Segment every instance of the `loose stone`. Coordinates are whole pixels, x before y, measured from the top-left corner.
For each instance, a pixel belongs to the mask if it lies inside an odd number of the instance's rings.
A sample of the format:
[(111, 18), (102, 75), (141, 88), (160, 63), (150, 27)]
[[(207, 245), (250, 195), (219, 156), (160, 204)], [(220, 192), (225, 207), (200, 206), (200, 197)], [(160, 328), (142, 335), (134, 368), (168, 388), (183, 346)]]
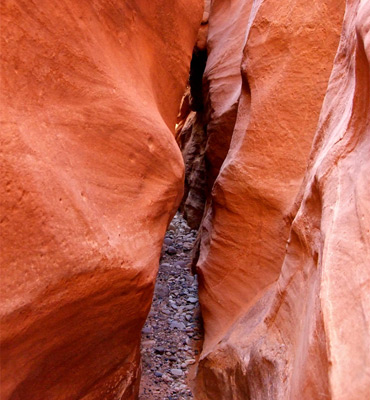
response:
[(163, 354), (165, 351), (164, 347), (160, 347), (162, 346), (158, 347), (155, 347), (154, 349), (156, 354)]
[[(198, 325), (201, 321), (193, 316), (199, 316), (199, 309), (197, 297), (197, 279), (191, 276), (189, 267), (190, 257), (186, 249), (190, 248), (195, 239), (196, 233), (188, 228), (179, 215), (172, 222), (171, 230), (167, 232), (164, 241), (161, 261), (154, 293), (152, 309), (149, 314), (147, 323), (142, 332), (143, 337), (142, 350), (142, 383), (140, 400), (191, 400), (193, 397), (186, 383), (187, 370), (189, 365), (195, 362), (196, 351), (192, 337), (200, 338)], [(145, 397), (145, 393), (154, 396), (149, 398)]]
[(198, 299), (194, 297), (189, 297), (187, 300), (188, 302), (194, 304), (198, 302)]
[(176, 376), (177, 377), (183, 376), (184, 373), (183, 372), (181, 369), (171, 369), (170, 371), (172, 375)]
[(177, 250), (172, 246), (171, 246), (166, 249), (166, 253), (170, 255), (173, 255), (177, 253)]
[(175, 321), (174, 321), (170, 324), (170, 328), (173, 329), (177, 329), (181, 330), (185, 329), (185, 327), (184, 323)]

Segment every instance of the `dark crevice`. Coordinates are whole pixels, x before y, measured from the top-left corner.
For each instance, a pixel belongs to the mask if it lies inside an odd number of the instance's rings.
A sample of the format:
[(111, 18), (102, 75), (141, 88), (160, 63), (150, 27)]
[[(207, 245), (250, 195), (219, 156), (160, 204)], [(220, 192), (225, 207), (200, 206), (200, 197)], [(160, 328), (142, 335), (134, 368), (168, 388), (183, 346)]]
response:
[(190, 109), (193, 111), (199, 112), (203, 111), (204, 107), (203, 96), (203, 77), (207, 61), (207, 49), (199, 49), (195, 46), (193, 53), (190, 68), (189, 80), (190, 92)]

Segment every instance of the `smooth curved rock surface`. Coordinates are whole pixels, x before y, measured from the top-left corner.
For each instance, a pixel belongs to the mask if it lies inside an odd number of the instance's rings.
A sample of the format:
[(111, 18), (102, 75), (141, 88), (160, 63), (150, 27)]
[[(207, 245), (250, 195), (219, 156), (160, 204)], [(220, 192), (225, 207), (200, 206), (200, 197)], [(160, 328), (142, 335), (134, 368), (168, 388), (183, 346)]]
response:
[(207, 118), (207, 144), (205, 154), (207, 161), (208, 195), (209, 194), (218, 175), (222, 164), (228, 152), (236, 121), (239, 100), (242, 88), (242, 80), (241, 67), (250, 13), (253, 2), (252, 0), (236, 1), (217, 0), (212, 2), (212, 7), (209, 18), (209, 30), (207, 39), (208, 55), (207, 63), (204, 75), (204, 83), (207, 90), (206, 98)]
[(279, 278), (263, 293), (233, 325), (212, 351), (204, 352), (198, 371), (198, 399), (307, 399), (364, 400), (370, 398), (370, 276), (369, 261), (370, 239), (370, 166), (369, 160), (370, 140), (370, 48), (369, 43), (370, 3), (366, 1), (348, 0), (341, 38), (308, 163), (308, 167), (297, 201), (297, 211), (293, 221)]
[(1, 3), (2, 108), (1, 161), (2, 165), (1, 230), (1, 399), (136, 399), (139, 380), (139, 351), (140, 331), (149, 309), (165, 229), (180, 200), (183, 182), (183, 163), (173, 135), (179, 104), (186, 82), (192, 52), (202, 15), (202, 1), (112, 1), (100, 0), (78, 2), (67, 0), (57, 2), (6, 0)]
[[(244, 13), (240, 12), (242, 6), (235, 7), (235, 2), (227, 2), (213, 11), (217, 14), (234, 4), (234, 18), (240, 15), (246, 25), (242, 63), (241, 91), (236, 121), (229, 150), (212, 190), (211, 204), (208, 208), (201, 227), (200, 255), (197, 266), (200, 277), (200, 296), (205, 324), (205, 352), (211, 351), (231, 326), (279, 276), (292, 219), (294, 202), (305, 172), (310, 149), (338, 44), (345, 2), (339, 8), (337, 0), (317, 1), (309, 3), (300, 0), (280, 2), (277, 9), (276, 3), (270, 0), (251, 2), (247, 0), (238, 2), (244, 5)], [(232, 42), (234, 30), (230, 29), (230, 37), (222, 37), (223, 42)], [(212, 16), (212, 9), (210, 19), (222, 20), (222, 15)], [(245, 11), (249, 11), (249, 18), (245, 19)], [(237, 83), (234, 92), (237, 99)]]

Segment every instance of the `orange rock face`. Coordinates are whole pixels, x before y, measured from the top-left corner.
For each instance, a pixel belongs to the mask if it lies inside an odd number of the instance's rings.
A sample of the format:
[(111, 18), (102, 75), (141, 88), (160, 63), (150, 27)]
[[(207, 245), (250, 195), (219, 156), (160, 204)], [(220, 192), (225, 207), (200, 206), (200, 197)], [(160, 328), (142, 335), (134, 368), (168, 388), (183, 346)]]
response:
[[(213, 207), (204, 229), (199, 268), (202, 274), (201, 302), (205, 312), (206, 342), (198, 370), (197, 385), (197, 399), (308, 399), (364, 400), (370, 398), (370, 348), (369, 344), (370, 286), (369, 252), (370, 248), (370, 165), (369, 161), (370, 139), (370, 38), (369, 34), (370, 8), (368, 1), (348, 0), (340, 42), (310, 156), (307, 160), (309, 145), (320, 108), (336, 40), (336, 33), (341, 24), (342, 10), (335, 1), (315, 2), (305, 5), (297, 0), (290, 13), (276, 14), (285, 7), (281, 2), (272, 22), (268, 14), (273, 2), (256, 2), (251, 18), (242, 71), (249, 84), (242, 93), (231, 149), (217, 179), (213, 194)], [(283, 15), (294, 19), (292, 35), (282, 36), (285, 26)], [(294, 200), (307, 164), (308, 168), (294, 206)], [(267, 54), (280, 62), (280, 68), (275, 68)], [(314, 36), (325, 31), (325, 42)], [(299, 41), (307, 44), (301, 48)]]
[(163, 236), (167, 225), (180, 200), (182, 189), (183, 163), (173, 135), (179, 103), (186, 83), (192, 50), (202, 15), (202, 1), (107, 1), (77, 2), (66, 0), (55, 2), (26, 2), (19, 0), (7, 0), (1, 3), (2, 113), (1, 156), (2, 160), (1, 231), (1, 399), (130, 399), (136, 397), (139, 373), (139, 348), (140, 332), (149, 308)]
[[(246, 32), (236, 39), (244, 42), (243, 59), (237, 51), (228, 55), (227, 60), (234, 56), (238, 60), (225, 66), (232, 65), (233, 89), (226, 97), (238, 99), (239, 94), (238, 111), (229, 151), (212, 190), (211, 204), (206, 213), (201, 230), (201, 244), (198, 268), (201, 283), (200, 294), (206, 329), (205, 349), (219, 341), (238, 316), (245, 312), (260, 294), (276, 280), (280, 272), (291, 222), (293, 205), (302, 181), (339, 39), (344, 3), (339, 8), (336, 0), (308, 3), (299, 0), (280, 3), (278, 10), (274, 1), (266, 0), (261, 2), (246, 1), (233, 8), (233, 18), (229, 17), (228, 24), (233, 24), (241, 16)], [(213, 18), (220, 22), (226, 4), (214, 10), (216, 16), (210, 15), (210, 36)], [(237, 62), (242, 65), (242, 73), (237, 84), (236, 67)], [(221, 35), (223, 41), (232, 42), (233, 35), (227, 39)], [(221, 69), (222, 76), (228, 74)], [(229, 29), (231, 35), (236, 31)]]
[[(237, 1), (229, 2), (217, 0), (212, 2), (212, 8), (206, 3), (206, 8), (210, 13), (207, 40), (207, 52), (208, 56), (203, 77), (203, 81), (195, 82), (190, 79), (190, 83), (196, 93), (201, 93), (202, 99), (198, 99), (197, 103), (203, 102), (201, 110), (195, 109), (196, 115), (190, 114), (185, 124), (179, 126), (180, 146), (183, 152), (186, 169), (185, 174), (185, 186), (184, 215), (191, 227), (199, 227), (213, 185), (228, 151), (235, 124), (242, 83), (240, 71), (248, 19), (252, 1), (241, 2)], [(205, 46), (204, 41), (198, 40), (200, 47)], [(198, 36), (203, 36), (203, 30), (201, 29)], [(196, 86), (204, 84), (202, 90)]]
[(242, 84), (242, 77), (240, 71), (243, 55), (243, 49), (248, 26), (248, 22), (253, 0), (231, 1), (217, 0), (213, 2), (209, 20), (209, 31), (207, 44), (209, 54), (204, 75), (205, 87), (207, 91), (206, 96), (207, 120), (207, 145), (205, 154), (208, 166), (207, 171), (209, 189), (211, 189), (219, 173), (222, 164), (227, 154), (235, 125)]

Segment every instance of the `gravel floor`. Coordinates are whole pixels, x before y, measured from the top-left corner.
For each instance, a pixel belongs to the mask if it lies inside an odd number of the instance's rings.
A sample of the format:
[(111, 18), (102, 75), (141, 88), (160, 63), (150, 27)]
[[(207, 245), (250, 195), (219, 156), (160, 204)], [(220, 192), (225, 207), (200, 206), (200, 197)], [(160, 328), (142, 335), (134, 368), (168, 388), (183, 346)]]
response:
[(140, 395), (139, 400), (182, 400), (193, 398), (188, 385), (189, 373), (198, 356), (203, 338), (197, 292), (197, 279), (191, 275), (188, 265), (190, 261), (190, 253), (196, 237), (196, 231), (190, 229), (178, 212), (171, 223), (164, 239), (163, 255), (161, 261), (151, 310), (142, 332), (142, 375)]

